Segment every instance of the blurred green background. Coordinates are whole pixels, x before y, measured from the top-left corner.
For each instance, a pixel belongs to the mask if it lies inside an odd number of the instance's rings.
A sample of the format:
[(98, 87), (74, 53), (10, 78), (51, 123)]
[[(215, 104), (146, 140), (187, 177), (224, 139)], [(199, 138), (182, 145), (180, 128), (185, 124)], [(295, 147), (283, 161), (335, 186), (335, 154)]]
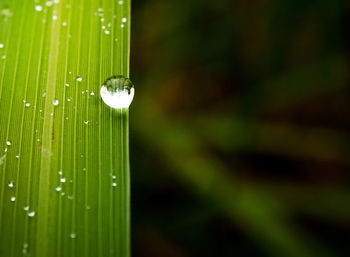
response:
[(136, 88), (136, 96), (131, 108), (130, 138), (131, 142), (133, 257), (219, 257), (223, 256), (296, 257), (350, 256), (349, 244), (350, 224), (350, 191), (349, 187), (350, 147), (349, 121), (350, 117), (349, 63), (349, 5), (346, 1), (328, 0), (251, 0), (176, 0), (133, 0), (131, 76)]

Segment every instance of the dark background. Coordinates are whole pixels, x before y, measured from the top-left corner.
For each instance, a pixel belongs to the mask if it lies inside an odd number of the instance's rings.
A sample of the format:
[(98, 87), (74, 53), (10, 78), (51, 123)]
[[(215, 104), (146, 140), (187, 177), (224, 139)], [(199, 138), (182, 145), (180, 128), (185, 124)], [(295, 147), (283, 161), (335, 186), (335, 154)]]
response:
[(133, 257), (219, 257), (223, 256), (296, 257), (350, 256), (350, 191), (349, 187), (350, 141), (349, 127), (350, 123), (349, 56), (349, 5), (346, 1), (328, 0), (210, 0), (133, 0), (132, 31), (131, 78), (135, 84), (136, 95), (130, 111), (131, 166), (132, 174), (132, 231)]

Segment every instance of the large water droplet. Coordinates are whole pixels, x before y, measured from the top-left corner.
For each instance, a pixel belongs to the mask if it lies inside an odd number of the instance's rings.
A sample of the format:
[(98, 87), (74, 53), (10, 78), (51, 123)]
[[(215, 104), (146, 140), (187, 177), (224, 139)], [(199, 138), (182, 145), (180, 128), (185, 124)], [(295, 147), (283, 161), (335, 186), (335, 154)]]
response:
[(100, 94), (104, 103), (113, 108), (120, 109), (129, 107), (133, 99), (134, 95), (134, 87), (132, 83), (129, 79), (122, 76), (113, 76), (107, 80), (101, 88)]

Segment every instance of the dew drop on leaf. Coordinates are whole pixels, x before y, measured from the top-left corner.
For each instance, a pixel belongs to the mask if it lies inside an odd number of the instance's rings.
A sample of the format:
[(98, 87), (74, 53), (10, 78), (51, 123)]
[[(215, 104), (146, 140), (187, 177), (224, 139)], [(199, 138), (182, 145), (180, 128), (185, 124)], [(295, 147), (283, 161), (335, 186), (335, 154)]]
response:
[(129, 79), (119, 75), (120, 76), (114, 76), (108, 79), (101, 88), (100, 93), (103, 101), (107, 105), (113, 108), (120, 109), (129, 107), (133, 99), (134, 95), (134, 87), (132, 83)]

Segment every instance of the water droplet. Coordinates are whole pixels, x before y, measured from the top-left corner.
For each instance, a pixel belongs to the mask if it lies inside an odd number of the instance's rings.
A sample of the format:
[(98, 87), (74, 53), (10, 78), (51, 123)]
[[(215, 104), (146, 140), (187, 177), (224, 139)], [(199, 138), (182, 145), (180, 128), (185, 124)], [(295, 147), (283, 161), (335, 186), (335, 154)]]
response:
[(106, 27), (104, 24), (102, 27), (102, 29), (103, 31)]
[(14, 182), (12, 181), (11, 180), (8, 184), (9, 187), (12, 188), (14, 187)]
[(71, 233), (70, 236), (72, 239), (76, 238), (76, 234), (75, 233)]
[(7, 141), (6, 144), (7, 146), (11, 146), (11, 141)]
[(57, 20), (58, 18), (55, 14), (52, 18), (53, 20)]
[(118, 1), (119, 6), (120, 5), (123, 5), (123, 1)]
[(91, 92), (90, 95), (93, 96), (95, 95), (94, 92)]
[(67, 22), (63, 21), (65, 22), (62, 22), (62, 26), (67, 26)]
[(15, 202), (16, 198), (17, 197), (13, 196), (11, 198), (11, 202)]
[(25, 105), (26, 107), (30, 107), (30, 103), (26, 103)]
[(85, 123), (84, 124), (88, 125), (89, 121), (88, 120), (83, 122)]
[(129, 79), (122, 76), (113, 76), (107, 80), (101, 88), (100, 94), (104, 103), (113, 108), (121, 109), (122, 108), (128, 108), (130, 105), (133, 99), (134, 95), (134, 87), (132, 83)]
[(0, 43), (0, 48), (4, 48), (4, 44)]
[(28, 243), (24, 243), (23, 246), (23, 248), (28, 248), (29, 244), (28, 246)]
[(120, 26), (121, 28), (125, 28), (123, 27), (126, 25), (122, 24)]
[(28, 213), (29, 218), (30, 217), (34, 217), (35, 215), (35, 211), (32, 211)]
[(105, 30), (105, 34), (108, 35), (110, 34), (110, 31), (109, 30)]
[(30, 210), (29, 209), (29, 206), (25, 206), (23, 209), (26, 211)]
[(6, 147), (4, 150), (5, 154), (8, 150)]
[(69, 87), (69, 84), (67, 83), (64, 85), (67, 87)]
[(58, 174), (61, 175), (64, 173), (61, 171), (59, 171)]
[(17, 158), (15, 159), (19, 159), (20, 156), (18, 155), (14, 156)]
[(60, 182), (65, 183), (66, 182), (66, 178), (62, 178), (61, 177)]
[(123, 17), (125, 18), (122, 18), (122, 21), (123, 23), (127, 22), (127, 18)]
[(71, 98), (68, 98), (67, 101), (70, 102), (71, 100)]
[(35, 8), (35, 10), (40, 12), (41, 10), (42, 12), (43, 7), (40, 5), (36, 5)]
[(1, 15), (5, 16), (5, 21), (7, 21), (7, 18), (12, 16), (13, 15), (12, 11), (8, 8), (1, 10)]
[(113, 187), (116, 187), (117, 185), (116, 181), (115, 183), (114, 181), (112, 184)]
[(83, 80), (82, 77), (79, 76), (75, 79), (79, 82), (81, 82)]
[(104, 18), (101, 18), (100, 21), (103, 22), (104, 22)]
[(22, 253), (25, 254), (27, 254), (27, 249), (22, 249)]
[(55, 106), (58, 106), (59, 104), (59, 100), (55, 99), (53, 102), (54, 107)]
[(53, 3), (52, 2), (52, 1), (47, 1), (46, 4), (46, 6), (50, 7), (50, 5), (51, 7)]
[(62, 190), (62, 188), (60, 187), (56, 187), (56, 191), (58, 192)]
[(112, 175), (112, 179), (116, 179), (116, 176), (114, 175)]

